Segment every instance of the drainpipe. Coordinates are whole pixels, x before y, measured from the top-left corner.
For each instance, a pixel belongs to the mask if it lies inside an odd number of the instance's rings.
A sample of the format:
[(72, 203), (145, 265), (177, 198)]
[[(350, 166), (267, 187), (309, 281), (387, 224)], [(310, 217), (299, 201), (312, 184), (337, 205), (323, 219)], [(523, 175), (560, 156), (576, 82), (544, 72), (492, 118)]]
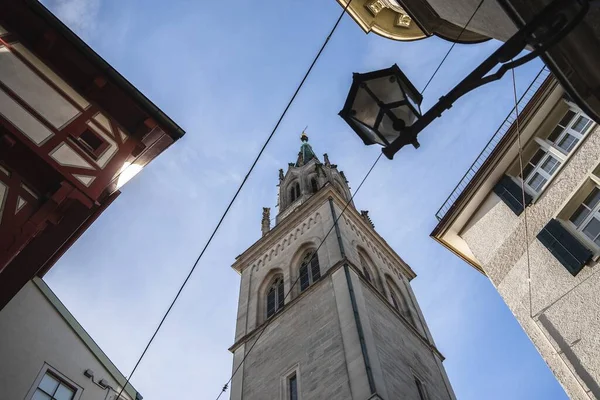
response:
[[(376, 389), (366, 346), (364, 335), (356, 301), (355, 294), (348, 264), (344, 262), (344, 272), (348, 286), (351, 303), (362, 353), (368, 380), (370, 390), (372, 394), (376, 394)], [(332, 198), (330, 196), (329, 201), (332, 216), (342, 259), (346, 258), (344, 247), (339, 228)]]

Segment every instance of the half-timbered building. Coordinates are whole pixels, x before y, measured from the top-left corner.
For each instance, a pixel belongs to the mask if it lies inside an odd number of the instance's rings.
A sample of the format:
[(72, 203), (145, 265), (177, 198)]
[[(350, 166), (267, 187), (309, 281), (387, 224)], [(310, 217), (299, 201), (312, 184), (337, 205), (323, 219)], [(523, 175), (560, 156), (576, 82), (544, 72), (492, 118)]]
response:
[(184, 131), (37, 1), (6, 0), (0, 3), (0, 309), (4, 306), (24, 284), (36, 275), (43, 275), (55, 262), (120, 193), (119, 188), (153, 159), (183, 135)]

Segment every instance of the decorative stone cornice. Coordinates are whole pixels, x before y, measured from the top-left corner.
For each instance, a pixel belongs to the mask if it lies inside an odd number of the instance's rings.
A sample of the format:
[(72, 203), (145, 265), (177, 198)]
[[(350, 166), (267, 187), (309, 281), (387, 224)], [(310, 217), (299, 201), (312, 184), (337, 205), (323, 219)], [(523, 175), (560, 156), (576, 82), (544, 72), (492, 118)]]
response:
[[(296, 231), (296, 227), (305, 220), (309, 219), (308, 229), (310, 229), (310, 217), (314, 216), (315, 222), (318, 217), (315, 213), (320, 205), (328, 201), (329, 197), (332, 197), (336, 205), (342, 209), (346, 206), (346, 202), (334, 188), (331, 184), (327, 183), (321, 190), (308, 199), (238, 257), (231, 267), (240, 273), (246, 268), (253, 265), (266, 256), (271, 257), (271, 255), (289, 234)], [(359, 236), (390, 269), (395, 271), (400, 267), (403, 271), (405, 276), (410, 280), (416, 277), (416, 274), (360, 214), (353, 206), (349, 205), (340, 219), (352, 229), (360, 231)]]

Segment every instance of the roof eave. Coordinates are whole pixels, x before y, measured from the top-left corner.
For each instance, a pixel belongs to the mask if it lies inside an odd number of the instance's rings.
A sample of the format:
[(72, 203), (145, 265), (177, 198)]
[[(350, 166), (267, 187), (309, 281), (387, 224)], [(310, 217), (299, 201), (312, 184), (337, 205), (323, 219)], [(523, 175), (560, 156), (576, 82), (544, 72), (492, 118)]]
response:
[(184, 130), (161, 110), (150, 100), (107, 62), (90, 47), (43, 5), (37, 0), (25, 0), (25, 3), (39, 16), (76, 48), (94, 64), (107, 75), (107, 77), (126, 93), (138, 102), (139, 106), (157, 121), (156, 122), (165, 129), (167, 134), (175, 140), (179, 139), (185, 134)]

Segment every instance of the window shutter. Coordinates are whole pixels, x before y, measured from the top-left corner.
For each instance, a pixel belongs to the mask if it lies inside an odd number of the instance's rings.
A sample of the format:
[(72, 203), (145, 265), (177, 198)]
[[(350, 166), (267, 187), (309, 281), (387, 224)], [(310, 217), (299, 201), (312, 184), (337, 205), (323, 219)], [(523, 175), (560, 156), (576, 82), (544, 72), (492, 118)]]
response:
[(308, 266), (304, 263), (299, 270), (300, 276), (300, 287), (301, 291), (304, 291), (307, 287), (308, 289), (309, 283)]
[(537, 236), (538, 239), (554, 256), (573, 276), (577, 275), (582, 268), (591, 260), (593, 253), (575, 237), (556, 219), (552, 219), (540, 232)]
[(522, 204), (522, 187), (515, 182), (511, 177), (504, 175), (496, 185), (493, 190), (494, 193), (498, 195), (509, 208), (517, 215), (519, 215), (523, 212), (524, 208), (532, 202), (532, 196), (525, 192), (525, 205)]

